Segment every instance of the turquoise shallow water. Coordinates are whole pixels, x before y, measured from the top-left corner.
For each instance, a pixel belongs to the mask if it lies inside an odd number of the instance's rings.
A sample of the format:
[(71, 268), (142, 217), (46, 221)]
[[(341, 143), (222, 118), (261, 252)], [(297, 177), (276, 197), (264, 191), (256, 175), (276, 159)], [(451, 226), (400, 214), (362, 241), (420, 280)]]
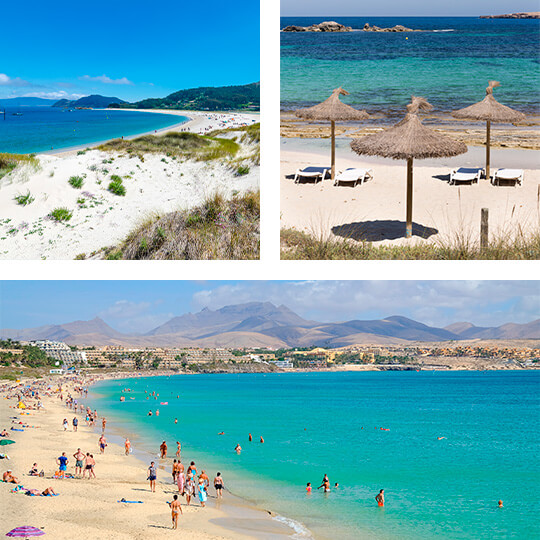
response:
[(389, 27), (399, 24), (426, 31), (410, 33), (376, 33), (359, 31), (347, 33), (281, 33), (281, 100), (284, 110), (313, 104), (327, 98), (332, 89), (341, 85), (352, 94), (344, 101), (372, 112), (382, 111), (395, 117), (402, 114), (411, 94), (425, 96), (435, 107), (435, 113), (448, 112), (483, 99), (488, 79), (499, 80), (503, 85), (494, 91), (501, 102), (525, 112), (538, 113), (540, 109), (540, 66), (539, 62), (540, 22), (536, 20), (488, 20), (464, 17), (328, 17), (322, 18), (282, 17), (281, 27), (292, 24), (305, 26), (325, 20), (334, 20), (359, 30), (366, 23), (383, 27)]
[[(100, 110), (74, 110), (70, 112), (66, 109), (49, 107), (20, 107), (22, 108), (7, 109), (5, 121), (0, 115), (0, 152), (19, 153), (36, 153), (89, 144), (123, 136), (130, 136), (167, 127), (184, 122), (188, 118), (164, 114), (148, 113), (136, 111)], [(12, 113), (19, 113), (23, 116), (16, 116)]]
[[(177, 439), (183, 442), (183, 462), (194, 460), (213, 475), (219, 469), (232, 492), (309, 526), (317, 538), (450, 539), (536, 538), (540, 535), (537, 517), (540, 507), (540, 466), (537, 458), (540, 440), (540, 373), (530, 372), (437, 373), (418, 372), (331, 373), (179, 376), (104, 382), (96, 385), (92, 404), (129, 432), (137, 433), (136, 446), (157, 453), (160, 442), (165, 438), (172, 450)], [(306, 481), (318, 487), (325, 472), (332, 483), (339, 482), (340, 488), (326, 496), (315, 488), (310, 497), (305, 494)], [(379, 489), (384, 487), (388, 505), (381, 511), (373, 499)], [(120, 404), (121, 388), (130, 387), (134, 398)], [(159, 400), (146, 400), (145, 390), (159, 392)], [(147, 417), (148, 410), (160, 408), (160, 417)], [(244, 450), (238, 457), (233, 449), (239, 441)], [(504, 500), (504, 509), (497, 508), (498, 499)], [(249, 443), (247, 437), (251, 431), (255, 442)], [(256, 442), (262, 433), (265, 444)]]

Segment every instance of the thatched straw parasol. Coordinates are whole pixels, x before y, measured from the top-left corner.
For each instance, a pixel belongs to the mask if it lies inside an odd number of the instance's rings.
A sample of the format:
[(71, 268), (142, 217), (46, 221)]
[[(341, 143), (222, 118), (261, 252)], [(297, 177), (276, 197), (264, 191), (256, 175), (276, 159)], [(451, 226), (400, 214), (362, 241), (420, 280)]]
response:
[(330, 97), (321, 103), (315, 106), (295, 111), (296, 116), (308, 120), (331, 121), (331, 177), (333, 181), (335, 177), (335, 122), (338, 121), (364, 120), (370, 118), (369, 114), (364, 110), (361, 111), (343, 103), (339, 100), (339, 95), (348, 95), (349, 93), (340, 87), (333, 91)]
[(375, 134), (356, 139), (351, 142), (351, 149), (361, 155), (372, 155), (395, 159), (407, 159), (407, 200), (406, 223), (406, 238), (412, 237), (412, 207), (413, 185), (413, 159), (420, 159), (455, 156), (467, 152), (466, 145), (434, 131), (423, 125), (418, 116), (418, 111), (428, 111), (433, 108), (424, 98), (412, 96), (411, 102), (407, 107), (407, 114), (404, 119), (391, 128)]
[(493, 88), (500, 86), (499, 81), (489, 81), (489, 85), (486, 89), (486, 96), (482, 101), (468, 107), (455, 111), (452, 115), (457, 118), (476, 120), (486, 120), (486, 178), (490, 180), (490, 140), (491, 122), (508, 123), (518, 122), (525, 118), (524, 114), (499, 103), (493, 96)]

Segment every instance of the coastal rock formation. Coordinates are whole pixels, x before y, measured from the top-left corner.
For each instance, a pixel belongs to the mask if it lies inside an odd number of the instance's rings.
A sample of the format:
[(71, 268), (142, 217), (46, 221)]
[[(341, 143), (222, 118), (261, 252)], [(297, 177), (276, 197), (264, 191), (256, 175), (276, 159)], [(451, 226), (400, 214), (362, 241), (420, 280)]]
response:
[(481, 19), (540, 19), (540, 12), (518, 12), (516, 13), (497, 15), (490, 15), (480, 16)]
[(348, 27), (338, 23), (334, 21), (324, 21), (324, 22), (306, 27), (291, 25), (286, 27), (281, 31), (286, 32), (350, 32), (353, 30), (352, 27)]
[(421, 30), (416, 30), (406, 27), (402, 25), (397, 25), (393, 27), (389, 28), (381, 28), (377, 26), (370, 26), (369, 23), (366, 23), (363, 28), (363, 31), (378, 32), (408, 32), (419, 31)]

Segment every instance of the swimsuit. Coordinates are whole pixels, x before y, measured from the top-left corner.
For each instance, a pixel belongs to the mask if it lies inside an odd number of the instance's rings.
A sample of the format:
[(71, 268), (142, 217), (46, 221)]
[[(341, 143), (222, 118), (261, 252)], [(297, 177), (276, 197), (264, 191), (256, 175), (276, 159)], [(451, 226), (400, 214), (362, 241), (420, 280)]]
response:
[(76, 468), (82, 468), (83, 466), (83, 461), (81, 460), (76, 460)]
[(207, 500), (207, 496), (206, 491), (204, 488), (204, 485), (200, 487), (199, 494), (199, 498), (200, 502), (204, 502)]

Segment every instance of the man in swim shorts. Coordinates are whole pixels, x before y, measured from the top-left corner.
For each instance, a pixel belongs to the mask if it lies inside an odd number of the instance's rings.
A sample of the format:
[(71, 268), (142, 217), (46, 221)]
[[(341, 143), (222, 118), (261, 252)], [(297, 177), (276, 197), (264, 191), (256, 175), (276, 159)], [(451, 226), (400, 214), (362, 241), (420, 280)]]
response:
[(62, 455), (56, 460), (59, 467), (60, 474), (60, 478), (65, 478), (65, 473), (67, 469), (68, 459), (65, 454), (65, 452), (62, 452)]
[(181, 507), (180, 501), (178, 499), (178, 495), (175, 494), (173, 497), (173, 500), (169, 505), (171, 509), (172, 513), (172, 527), (173, 529), (177, 529), (178, 522), (178, 518), (179, 514), (183, 514)]
[(103, 434), (102, 434), (99, 440), (99, 444), (100, 452), (101, 453), (103, 454), (107, 445), (106, 443), (106, 439)]
[(222, 490), (224, 486), (222, 477), (220, 472), (216, 472), (218, 473), (214, 479), (214, 487), (216, 491), (217, 499), (222, 498)]
[(160, 450), (161, 458), (164, 459), (167, 457), (167, 450), (168, 448), (166, 442), (164, 440), (160, 446)]
[(82, 475), (82, 471), (84, 458), (85, 457), (80, 448), (78, 448), (76, 453), (72, 456), (74, 457), (76, 461), (75, 466), (75, 475), (80, 474), (78, 475)]
[(375, 499), (377, 502), (379, 507), (384, 507), (384, 489), (381, 489), (379, 493), (379, 494), (376, 495)]

